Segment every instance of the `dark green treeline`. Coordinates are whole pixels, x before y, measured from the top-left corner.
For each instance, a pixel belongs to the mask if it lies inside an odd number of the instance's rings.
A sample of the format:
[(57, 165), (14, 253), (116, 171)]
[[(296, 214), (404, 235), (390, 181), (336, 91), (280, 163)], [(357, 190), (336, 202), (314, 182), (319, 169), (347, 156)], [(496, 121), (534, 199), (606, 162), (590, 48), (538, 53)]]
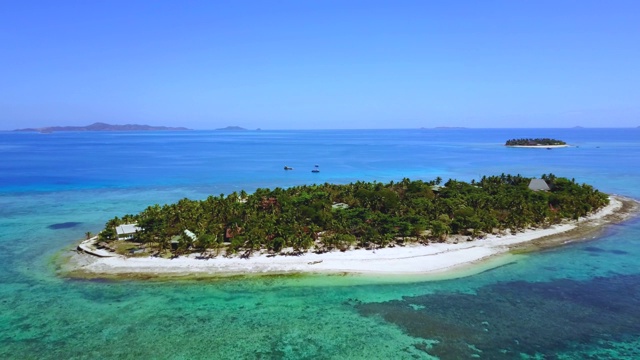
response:
[[(528, 188), (530, 177), (504, 175), (484, 177), (479, 181), (463, 182), (451, 179), (442, 186), (440, 177), (430, 182), (405, 180), (385, 184), (376, 182), (359, 182), (343, 185), (330, 184), (297, 186), (289, 188), (258, 189), (252, 194), (243, 192), (209, 197), (202, 201), (185, 199), (169, 205), (153, 205), (136, 215), (127, 215), (109, 220), (99, 239), (108, 242), (116, 239), (115, 225), (136, 222), (141, 229), (133, 239), (159, 251), (170, 251), (174, 254), (207, 249), (225, 249), (227, 254), (240, 252), (248, 256), (254, 251), (262, 249), (278, 252), (285, 248), (290, 248), (299, 253), (313, 247), (317, 252), (354, 247), (382, 247), (410, 241), (443, 241), (449, 234), (458, 234), (474, 237), (507, 229), (517, 231), (532, 226), (543, 226), (557, 223), (564, 219), (577, 219), (607, 204), (608, 196), (588, 185), (564, 178), (558, 178), (551, 174), (541, 176), (550, 187), (551, 191), (533, 191)], [(184, 233), (190, 230), (196, 237), (195, 241)]]
[(534, 146), (555, 145), (566, 145), (566, 142), (559, 140), (548, 138), (524, 138), (520, 139), (511, 139), (506, 141), (505, 146)]

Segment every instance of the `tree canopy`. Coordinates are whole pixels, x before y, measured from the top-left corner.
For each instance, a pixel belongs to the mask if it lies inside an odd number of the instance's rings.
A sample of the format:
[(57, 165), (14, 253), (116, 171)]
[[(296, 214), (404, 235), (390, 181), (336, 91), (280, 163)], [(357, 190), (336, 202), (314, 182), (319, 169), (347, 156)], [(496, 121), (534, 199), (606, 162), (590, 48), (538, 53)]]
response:
[(566, 145), (566, 142), (559, 140), (547, 138), (524, 138), (520, 139), (511, 139), (506, 141), (506, 146), (538, 146), (559, 145)]
[[(211, 196), (203, 200), (183, 199), (173, 204), (150, 206), (140, 213), (109, 220), (99, 236), (100, 240), (109, 242), (117, 239), (115, 226), (127, 223), (136, 223), (140, 229), (135, 235), (134, 240), (158, 251), (179, 254), (190, 251), (203, 251), (209, 249), (224, 249), (227, 254), (240, 253), (248, 255), (257, 250), (279, 252), (286, 248), (299, 252), (312, 248), (316, 251), (345, 250), (354, 247), (382, 247), (409, 241), (442, 241), (450, 234), (466, 235), (472, 238), (503, 230), (518, 231), (528, 227), (554, 224), (566, 219), (577, 219), (607, 204), (609, 197), (590, 186), (551, 174), (541, 176), (550, 186), (551, 191), (533, 191), (528, 188), (530, 178), (502, 174), (498, 176), (483, 177), (478, 181), (464, 182), (451, 179), (440, 187), (441, 178), (427, 182), (420, 180), (412, 181), (406, 178), (398, 182), (381, 183), (360, 181), (344, 185), (330, 184), (294, 186), (290, 188), (258, 189), (250, 195), (244, 191), (227, 195)], [(195, 234), (196, 240), (184, 234), (186, 229)]]

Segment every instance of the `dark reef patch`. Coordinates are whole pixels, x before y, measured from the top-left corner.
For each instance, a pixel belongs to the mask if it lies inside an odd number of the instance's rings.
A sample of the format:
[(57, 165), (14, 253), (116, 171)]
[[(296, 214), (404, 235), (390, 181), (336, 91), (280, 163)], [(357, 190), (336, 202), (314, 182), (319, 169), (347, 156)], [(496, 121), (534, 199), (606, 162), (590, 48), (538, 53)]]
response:
[(626, 251), (622, 250), (618, 250), (614, 249), (615, 250), (610, 250), (610, 254), (611, 253), (618, 255), (621, 255), (630, 254)]
[(582, 250), (589, 252), (605, 252), (606, 250), (597, 247), (589, 246), (590, 247), (586, 247)]
[(520, 353), (542, 355), (546, 358), (553, 358), (557, 352), (565, 350), (576, 344), (588, 344), (602, 339), (611, 340), (640, 336), (640, 275), (617, 275), (582, 281), (565, 279), (536, 283), (521, 281), (497, 283), (480, 288), (476, 294), (456, 293), (439, 293), (405, 298), (387, 302), (354, 304), (355, 308), (364, 316), (379, 316), (389, 322), (399, 326), (412, 336), (441, 341), (429, 352), (443, 359), (469, 358), (473, 354), (492, 359), (516, 359)]
[(47, 228), (56, 230), (60, 229), (64, 229), (76, 227), (76, 226), (81, 224), (81, 222), (65, 222), (63, 223), (58, 223), (47, 226)]

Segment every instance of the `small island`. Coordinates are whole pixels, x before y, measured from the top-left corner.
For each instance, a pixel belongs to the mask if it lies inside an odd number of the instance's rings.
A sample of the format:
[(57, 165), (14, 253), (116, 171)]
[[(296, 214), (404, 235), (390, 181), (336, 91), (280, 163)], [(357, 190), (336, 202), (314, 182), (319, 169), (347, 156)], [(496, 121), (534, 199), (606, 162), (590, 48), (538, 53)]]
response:
[(176, 127), (156, 126), (132, 124), (118, 125), (114, 125), (98, 122), (95, 123), (87, 126), (56, 126), (37, 128), (16, 129), (15, 132), (37, 132), (41, 133), (64, 132), (73, 132), (96, 131), (180, 131), (191, 130), (184, 127)]
[(637, 208), (634, 201), (606, 195), (591, 186), (549, 174), (537, 179), (503, 174), (469, 182), (453, 180), (412, 181), (408, 179), (391, 183), (359, 182), (343, 185), (330, 184), (297, 186), (292, 188), (258, 189), (251, 195), (244, 192), (209, 197), (203, 200), (183, 199), (174, 204), (150, 206), (139, 214), (112, 218), (97, 236), (91, 236), (78, 247), (85, 257), (71, 261), (69, 272), (77, 271), (84, 276), (131, 274), (180, 275), (197, 274), (213, 276), (253, 273), (331, 272), (414, 274), (441, 272), (481, 260), (527, 243), (542, 247), (545, 240), (557, 245), (596, 230), (607, 222), (622, 221), (621, 213), (630, 213)]
[(550, 148), (567, 147), (569, 146), (566, 142), (559, 140), (548, 138), (524, 138), (520, 139), (511, 139), (506, 141), (505, 146), (510, 147), (538, 148)]
[(247, 129), (239, 126), (227, 126), (227, 127), (215, 129), (218, 131), (247, 131)]

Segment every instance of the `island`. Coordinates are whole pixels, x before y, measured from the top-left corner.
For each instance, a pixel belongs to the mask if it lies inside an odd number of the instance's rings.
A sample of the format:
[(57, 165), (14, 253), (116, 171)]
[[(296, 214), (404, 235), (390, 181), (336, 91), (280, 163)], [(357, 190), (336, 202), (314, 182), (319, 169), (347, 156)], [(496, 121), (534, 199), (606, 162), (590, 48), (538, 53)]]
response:
[(228, 126), (224, 128), (219, 128), (215, 130), (219, 131), (246, 131), (248, 130), (239, 126)]
[(524, 138), (520, 139), (511, 139), (506, 141), (505, 146), (509, 147), (532, 148), (550, 148), (567, 147), (569, 146), (566, 142), (559, 140), (548, 138)]
[(191, 130), (184, 127), (176, 127), (156, 126), (132, 124), (118, 125), (113, 125), (101, 122), (97, 122), (87, 126), (56, 126), (37, 128), (16, 129), (15, 132), (38, 132), (43, 133), (62, 132), (95, 131), (180, 131)]
[(129, 214), (109, 220), (97, 236), (88, 235), (78, 248), (80, 252), (66, 264), (65, 272), (82, 276), (145, 275), (201, 275), (216, 276), (302, 272), (398, 274), (431, 274), (458, 268), (523, 246), (544, 247), (586, 237), (606, 223), (622, 221), (638, 210), (635, 201), (602, 193), (591, 186), (546, 173), (537, 179), (502, 174), (465, 182), (452, 179), (443, 184), (440, 178), (430, 181), (404, 179), (398, 183), (358, 182), (345, 185), (328, 184), (257, 190), (251, 195), (244, 191), (197, 200), (183, 199), (173, 204), (150, 206), (136, 215)]
[(437, 126), (432, 128), (421, 127), (418, 129), (423, 130), (428, 130), (432, 129), (439, 130), (458, 130), (469, 129), (465, 127), (449, 126)]

